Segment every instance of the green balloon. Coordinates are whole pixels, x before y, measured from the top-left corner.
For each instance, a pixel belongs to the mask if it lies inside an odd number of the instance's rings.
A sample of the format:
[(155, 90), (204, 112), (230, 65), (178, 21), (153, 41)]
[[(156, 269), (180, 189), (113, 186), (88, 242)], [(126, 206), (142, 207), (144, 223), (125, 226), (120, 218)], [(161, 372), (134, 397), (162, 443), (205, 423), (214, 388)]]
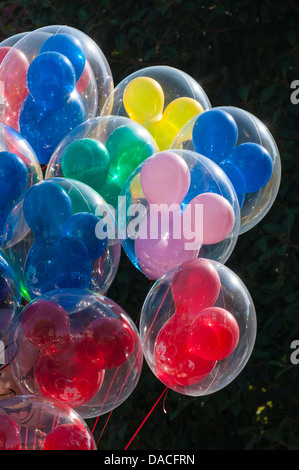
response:
[(88, 138), (84, 138), (73, 142), (67, 147), (62, 156), (61, 166), (64, 177), (74, 179), (85, 183), (99, 193), (101, 193), (101, 188), (105, 183), (109, 172), (110, 158), (109, 153), (104, 145), (100, 142), (94, 139)]
[(110, 167), (109, 176), (113, 183), (121, 189), (126, 180), (139, 164), (156, 152), (152, 138), (148, 132), (140, 126), (139, 126), (133, 124), (121, 126), (113, 131), (108, 138), (106, 142), (106, 148), (110, 156)]

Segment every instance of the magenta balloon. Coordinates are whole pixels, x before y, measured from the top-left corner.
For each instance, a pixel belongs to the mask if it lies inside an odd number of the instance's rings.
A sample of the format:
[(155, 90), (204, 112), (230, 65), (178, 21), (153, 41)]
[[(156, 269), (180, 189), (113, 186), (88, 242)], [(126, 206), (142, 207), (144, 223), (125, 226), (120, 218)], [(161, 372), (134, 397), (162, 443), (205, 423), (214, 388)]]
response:
[[(178, 209), (173, 215), (170, 211), (169, 220), (169, 229), (161, 222), (162, 216), (158, 218), (153, 217), (154, 209), (151, 209), (141, 226), (139, 232), (139, 237), (135, 241), (135, 252), (140, 268), (149, 279), (157, 279), (178, 265), (197, 258), (201, 245), (194, 246), (190, 248), (190, 240), (185, 237), (184, 234), (181, 211)], [(159, 212), (167, 217), (167, 210)], [(175, 231), (180, 224), (179, 232)]]
[(164, 203), (168, 205), (175, 204), (180, 205), (187, 194), (190, 184), (190, 172), (187, 163), (180, 156), (173, 152), (169, 151), (163, 151), (149, 158), (143, 165), (140, 176), (141, 186), (146, 199), (149, 204), (159, 204)]
[[(215, 193), (202, 193), (191, 200), (189, 204), (193, 205), (198, 204), (202, 204), (203, 216), (202, 244), (214, 244), (223, 241), (232, 231), (235, 221), (235, 217), (233, 208), (227, 199), (220, 195)], [(194, 214), (193, 210), (190, 214)], [(194, 220), (192, 225), (195, 225)]]

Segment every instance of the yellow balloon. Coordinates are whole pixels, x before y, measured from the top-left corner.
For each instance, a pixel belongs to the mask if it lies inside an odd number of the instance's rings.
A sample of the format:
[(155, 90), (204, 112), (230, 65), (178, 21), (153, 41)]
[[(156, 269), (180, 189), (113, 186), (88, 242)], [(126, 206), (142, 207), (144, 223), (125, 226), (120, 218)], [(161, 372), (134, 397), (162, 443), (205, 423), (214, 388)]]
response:
[(123, 96), (123, 101), (125, 109), (129, 117), (140, 124), (145, 125), (153, 120), (157, 120), (161, 119), (164, 106), (164, 96), (163, 89), (157, 81), (149, 77), (142, 76), (136, 78), (129, 82), (124, 91)]
[(170, 122), (177, 128), (177, 132), (191, 119), (196, 115), (204, 111), (204, 109), (200, 103), (192, 98), (186, 97), (182, 97), (176, 99), (169, 103), (165, 110), (163, 114), (163, 120), (166, 120)]
[(169, 149), (172, 143), (178, 132), (178, 130), (171, 122), (166, 120), (163, 117), (160, 121), (156, 121), (147, 128), (155, 140), (160, 151)]
[(140, 174), (137, 174), (133, 179), (130, 185), (130, 189), (133, 200), (137, 200), (140, 199), (145, 198), (141, 185), (140, 178)]

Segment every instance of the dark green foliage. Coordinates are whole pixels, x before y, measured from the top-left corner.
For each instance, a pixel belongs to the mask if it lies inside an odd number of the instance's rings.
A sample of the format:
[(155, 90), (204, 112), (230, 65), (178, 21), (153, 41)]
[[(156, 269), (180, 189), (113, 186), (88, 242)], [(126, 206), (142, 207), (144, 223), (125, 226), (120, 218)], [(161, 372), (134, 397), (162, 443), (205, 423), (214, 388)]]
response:
[[(181, 69), (192, 76), (203, 86), (213, 105), (234, 105), (248, 110), (265, 122), (276, 140), (282, 158), (282, 176), (281, 187), (275, 203), (268, 214), (255, 228), (240, 236), (235, 250), (226, 264), (244, 280), (254, 300), (258, 321), (258, 333), (255, 348), (248, 364), (234, 382), (214, 395), (195, 399), (169, 392), (161, 400), (132, 443), (130, 449), (200, 450), (207, 449), (299, 449), (299, 426), (298, 409), (299, 367), (290, 362), (292, 340), (299, 339), (298, 232), (299, 203), (298, 126), (299, 105), (292, 104), (290, 98), (292, 80), (299, 80), (299, 5), (293, 0), (255, 2), (247, 0), (223, 1), (167, 0), (146, 1), (92, 0), (67, 2), (62, 0), (16, 1), (16, 15), (9, 18), (3, 14), (6, 2), (0, 2), (2, 24), (1, 39), (20, 31), (31, 30), (50, 24), (67, 24), (87, 33), (99, 44), (107, 58), (116, 84), (131, 72), (147, 66), (165, 64)], [(97, 439), (109, 418), (99, 444), (99, 449), (123, 449), (165, 388), (151, 373), (145, 363), (139, 385), (129, 399), (109, 416), (100, 417), (95, 433)], [(134, 268), (123, 253), (118, 276), (107, 294), (122, 305), (136, 322), (151, 283)], [(19, 14), (23, 7), (26, 14)]]

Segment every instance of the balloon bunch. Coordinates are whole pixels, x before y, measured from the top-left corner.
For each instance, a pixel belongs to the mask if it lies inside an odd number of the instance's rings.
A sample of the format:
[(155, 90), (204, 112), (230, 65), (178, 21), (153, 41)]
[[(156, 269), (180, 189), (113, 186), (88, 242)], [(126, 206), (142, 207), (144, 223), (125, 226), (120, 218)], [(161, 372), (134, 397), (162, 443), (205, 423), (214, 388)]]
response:
[[(258, 223), (274, 203), (280, 180), (280, 162), (278, 150), (270, 132), (256, 117), (241, 109), (227, 106), (213, 108), (205, 92), (196, 80), (180, 70), (167, 66), (153, 66), (139, 70), (126, 77), (115, 88), (109, 65), (99, 46), (82, 32), (67, 26), (49, 26), (11, 37), (0, 43), (0, 92), (3, 104), (0, 109), (0, 235), (2, 252), (0, 260), (0, 346), (7, 356), (0, 371), (0, 449), (68, 449), (94, 450), (96, 445), (84, 421), (111, 411), (122, 404), (133, 392), (140, 379), (144, 357), (157, 379), (178, 393), (195, 396), (213, 393), (228, 385), (244, 368), (252, 352), (256, 335), (256, 313), (250, 294), (240, 278), (225, 265), (237, 242), (238, 236)], [(122, 246), (133, 265), (154, 282), (143, 304), (138, 329), (128, 314), (106, 295), (118, 271)]]

